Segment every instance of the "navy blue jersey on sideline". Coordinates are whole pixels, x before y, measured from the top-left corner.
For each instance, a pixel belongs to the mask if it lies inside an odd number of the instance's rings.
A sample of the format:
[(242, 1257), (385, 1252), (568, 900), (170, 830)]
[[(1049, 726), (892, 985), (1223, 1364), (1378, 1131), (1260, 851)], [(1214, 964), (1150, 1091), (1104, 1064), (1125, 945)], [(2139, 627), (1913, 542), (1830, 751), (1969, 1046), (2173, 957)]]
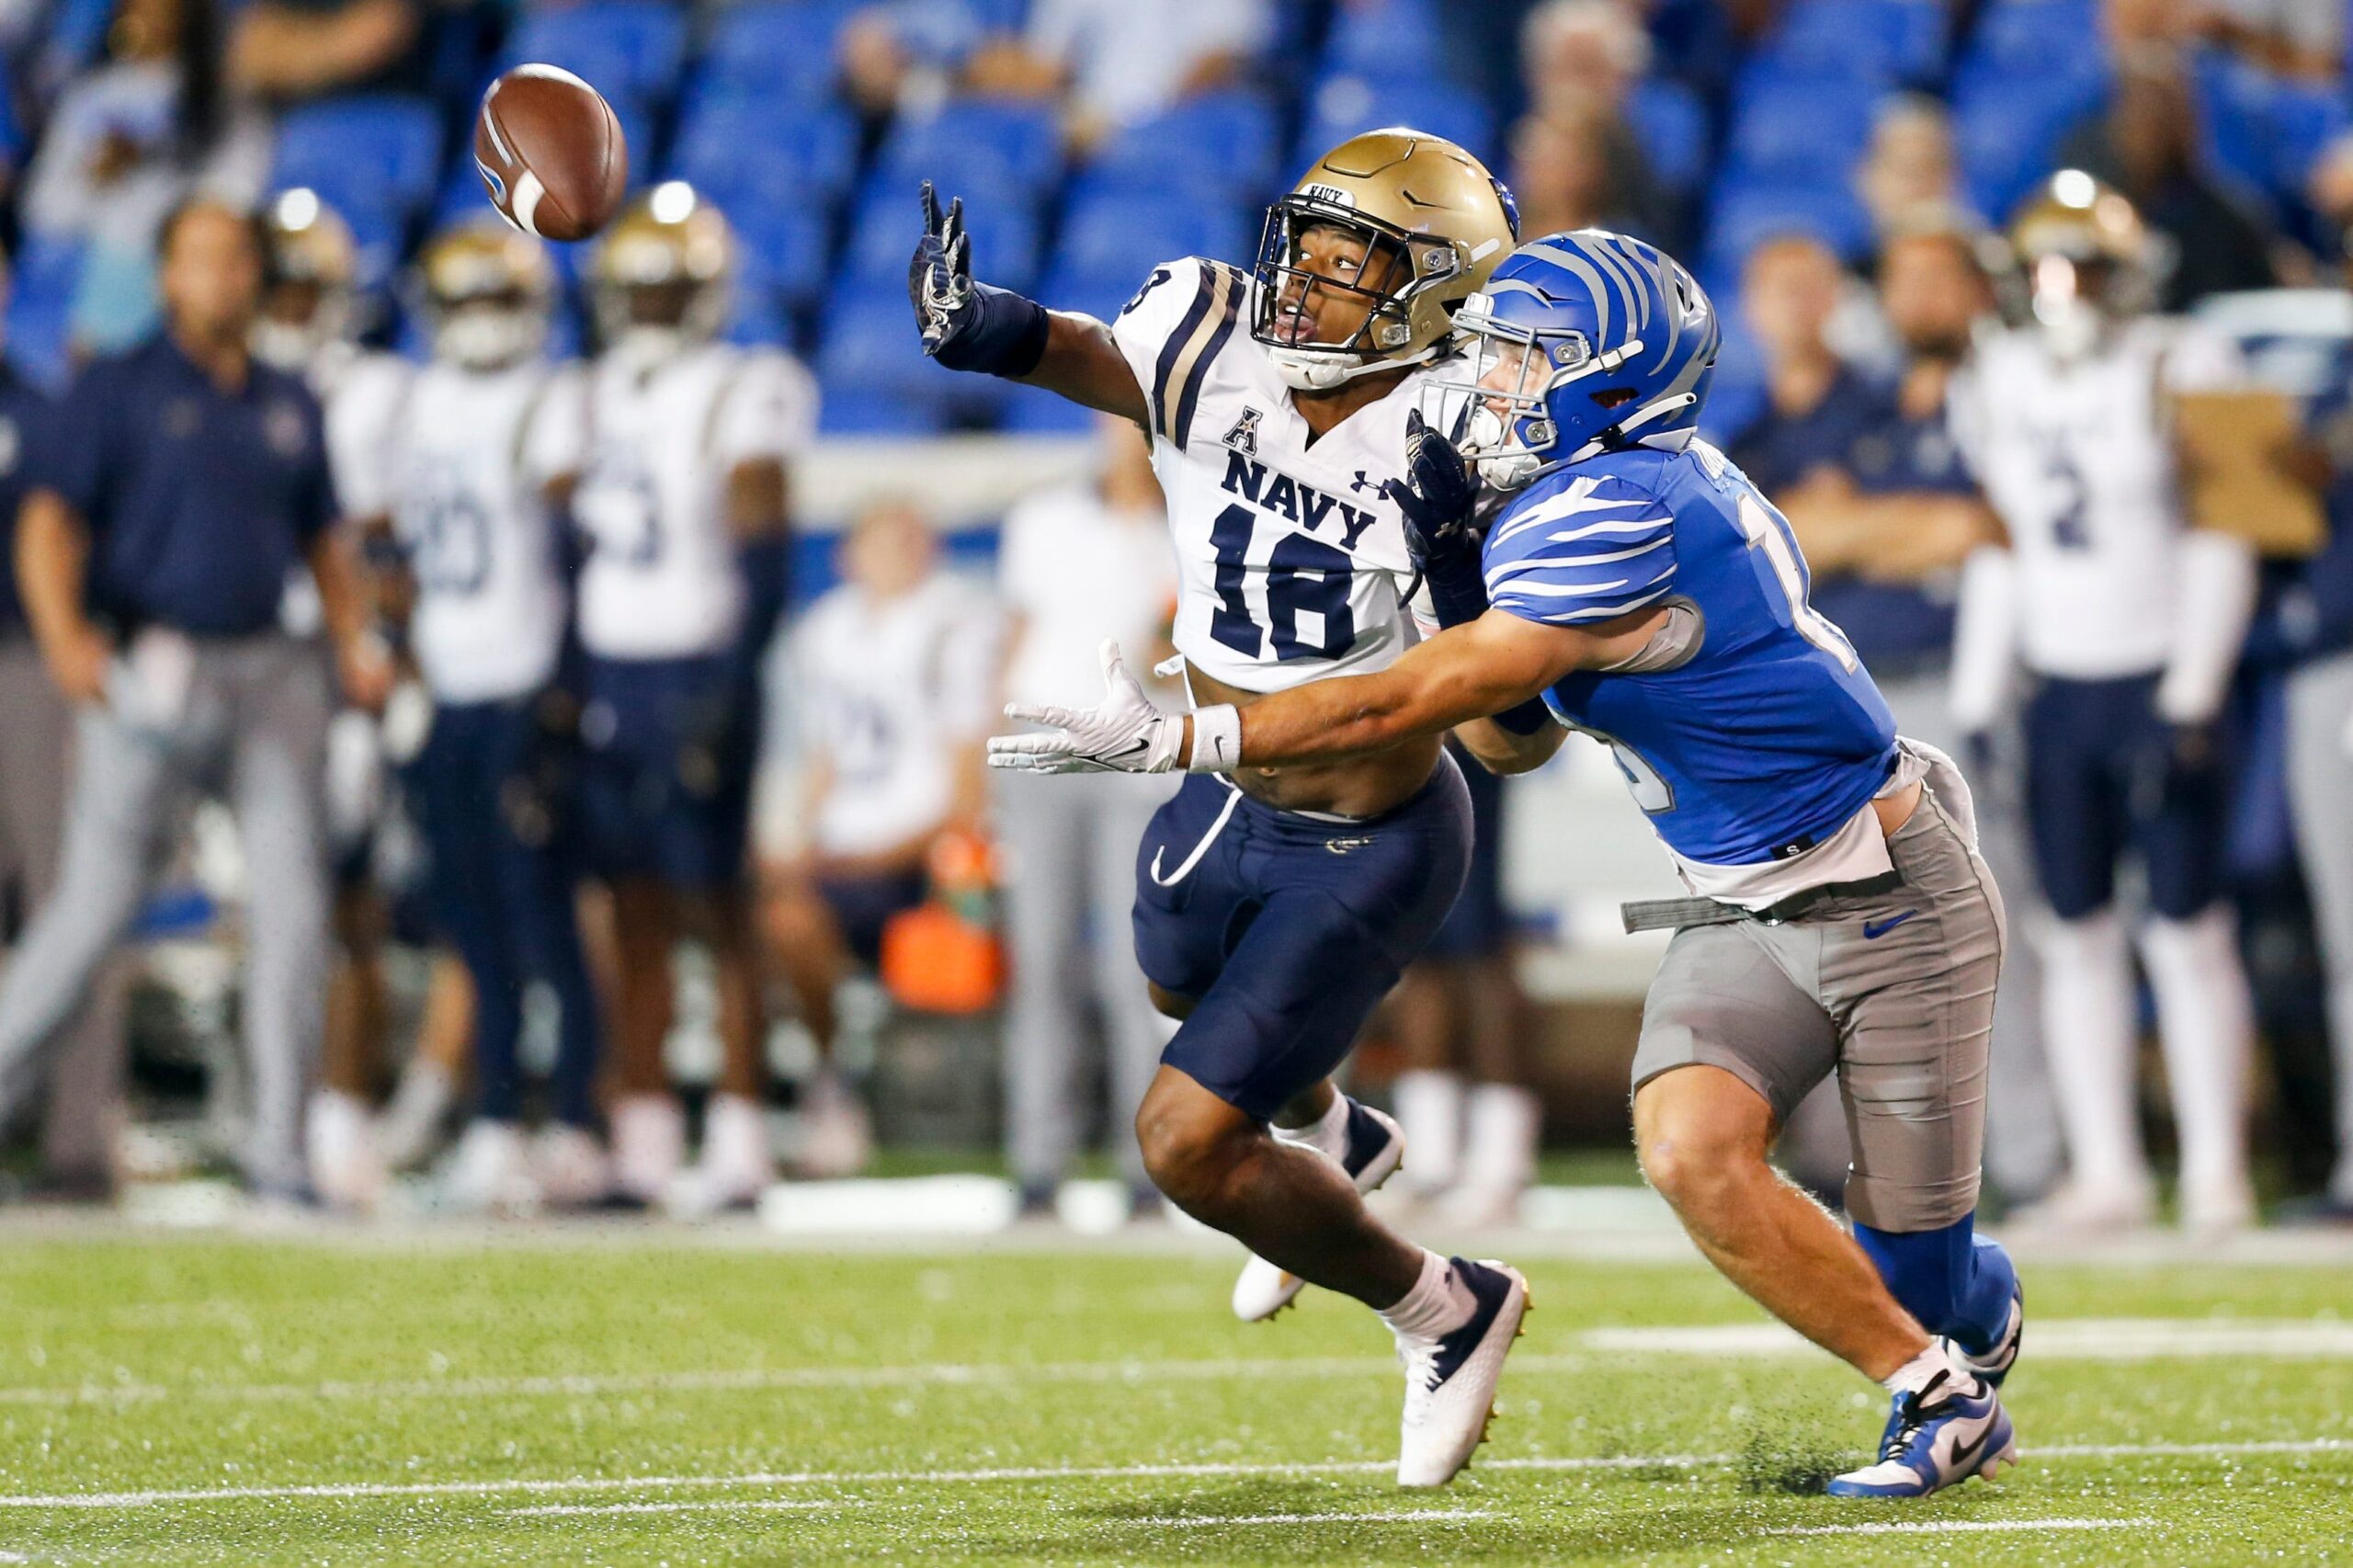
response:
[(44, 448), (53, 407), (47, 396), (7, 364), (0, 360), (0, 639), (26, 635), (28, 625), (16, 584), (14, 551), (16, 520), (28, 491), (36, 453)]

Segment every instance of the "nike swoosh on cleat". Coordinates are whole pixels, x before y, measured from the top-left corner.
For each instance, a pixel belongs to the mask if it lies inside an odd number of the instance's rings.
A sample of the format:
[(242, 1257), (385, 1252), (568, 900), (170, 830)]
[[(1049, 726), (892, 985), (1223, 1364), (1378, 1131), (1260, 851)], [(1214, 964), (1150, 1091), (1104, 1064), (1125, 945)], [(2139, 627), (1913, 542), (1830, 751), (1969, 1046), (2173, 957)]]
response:
[(1916, 916), (1919, 912), (1915, 909), (1880, 922), (1865, 921), (1862, 927), (1863, 937), (1868, 940), (1874, 940), (1887, 934), (1898, 926)]
[(1954, 1472), (1960, 1476), (1969, 1473), (1972, 1460), (1984, 1450), (1995, 1429), (1995, 1423), (1989, 1422), (1972, 1443), (1957, 1446), (1953, 1452), (1951, 1463)]

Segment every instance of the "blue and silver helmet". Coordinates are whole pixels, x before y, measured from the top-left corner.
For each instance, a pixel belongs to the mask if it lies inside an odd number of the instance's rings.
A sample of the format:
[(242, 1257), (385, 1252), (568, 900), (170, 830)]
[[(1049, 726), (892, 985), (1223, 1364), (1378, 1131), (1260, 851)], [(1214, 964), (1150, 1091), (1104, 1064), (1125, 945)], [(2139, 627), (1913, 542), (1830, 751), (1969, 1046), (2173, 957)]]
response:
[(1711, 304), (1684, 267), (1645, 242), (1599, 229), (1552, 233), (1523, 244), (1497, 267), (1482, 291), (1468, 299), (1453, 319), (1463, 356), (1439, 369), (1422, 396), (1424, 415), (1438, 428), (1453, 433), (1461, 450), (1491, 484), (1517, 489), (1550, 469), (1628, 445), (1678, 447), (1690, 439), (1711, 381), (1722, 334)]

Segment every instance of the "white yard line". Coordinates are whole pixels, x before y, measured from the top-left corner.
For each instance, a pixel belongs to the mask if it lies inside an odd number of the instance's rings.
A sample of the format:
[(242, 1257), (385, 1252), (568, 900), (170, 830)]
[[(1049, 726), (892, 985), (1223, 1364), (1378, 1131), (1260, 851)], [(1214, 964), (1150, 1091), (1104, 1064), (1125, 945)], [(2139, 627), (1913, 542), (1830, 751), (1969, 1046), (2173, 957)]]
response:
[[(917, 1471), (854, 1471), (623, 1477), (559, 1477), (412, 1483), (346, 1483), (97, 1493), (0, 1494), (0, 1508), (112, 1510), (180, 1504), (265, 1500), (483, 1496), (603, 1492), (701, 1490), (735, 1487), (915, 1485), (1109, 1480), (1303, 1476), (1384, 1472), (1393, 1469), (1393, 1460), (1286, 1463), (1216, 1462)], [(2353, 1454), (2353, 1438), (2128, 1445), (2050, 1445), (2029, 1449), (2029, 1460), (2154, 1457), (2225, 1457), (2291, 1454)], [(1732, 1455), (1666, 1454), (1642, 1456), (1534, 1457), (1481, 1460), (1481, 1471), (1577, 1471), (1699, 1468), (1733, 1462)]]
[[(1395, 1373), (1393, 1357), (1278, 1358), (766, 1368), (564, 1375), (256, 1383), (159, 1383), (128, 1381), (72, 1385), (0, 1387), (0, 1405), (67, 1406), (88, 1403), (214, 1402), (258, 1403), (407, 1400), (445, 1401), (586, 1397), (659, 1392), (753, 1392), (881, 1388), (1145, 1383), (1158, 1381), (1310, 1380)], [(2031, 1324), (2029, 1354), (2038, 1361), (2228, 1358), (2327, 1359), (2353, 1358), (2353, 1321), (2313, 1319), (2048, 1319)], [(1823, 1354), (1785, 1328), (1769, 1321), (1694, 1326), (1596, 1328), (1574, 1336), (1573, 1352), (1517, 1355), (1510, 1365), (1518, 1373), (1555, 1374), (1583, 1370), (1597, 1356), (1658, 1355), (1729, 1358)]]
[(1765, 1533), (1775, 1536), (1919, 1535), (1955, 1533), (1993, 1533), (2104, 1530), (2157, 1527), (2161, 1521), (2146, 1517), (2129, 1518), (2066, 1518), (1932, 1521), (1914, 1523), (1878, 1523), (1779, 1528)]
[(1360, 1512), (1334, 1511), (1303, 1513), (1273, 1513), (1233, 1517), (1175, 1516), (1150, 1517), (1113, 1522), (1158, 1528), (1218, 1528), (1233, 1526), (1290, 1525), (1314, 1523), (1381, 1523), (1484, 1520), (1497, 1517), (1492, 1510), (1472, 1508), (1433, 1509)]
[(503, 1516), (510, 1518), (594, 1516), (660, 1515), (720, 1511), (817, 1511), (861, 1506), (862, 1500), (745, 1499), (699, 1502), (671, 1502), (544, 1506), (506, 1510)]

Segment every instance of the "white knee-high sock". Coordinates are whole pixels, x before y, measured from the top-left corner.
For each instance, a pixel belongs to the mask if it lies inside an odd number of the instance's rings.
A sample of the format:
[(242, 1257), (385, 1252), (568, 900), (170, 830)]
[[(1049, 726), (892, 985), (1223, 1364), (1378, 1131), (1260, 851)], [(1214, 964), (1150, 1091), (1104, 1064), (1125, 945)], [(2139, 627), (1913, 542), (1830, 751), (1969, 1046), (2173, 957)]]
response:
[(1484, 1191), (1518, 1192), (1531, 1184), (1535, 1177), (1541, 1127), (1542, 1105), (1533, 1091), (1515, 1085), (1483, 1083), (1472, 1085), (1467, 1096), (1465, 1120), (1466, 1143), (1461, 1170), (1464, 1185)]
[(2246, 1176), (2246, 1074), (2254, 1033), (2251, 994), (2235, 944), (2234, 925), (2228, 911), (2217, 906), (2187, 920), (2153, 919), (2141, 937), (2142, 952), (2155, 999), (2182, 1157), (2182, 1186), (2187, 1199), (2243, 1188)]
[(2070, 921), (2052, 920), (2040, 935), (2043, 959), (2043, 1026), (2051, 1071), (2075, 1181), (2091, 1187), (2143, 1187), (2150, 1181), (2137, 1117), (2135, 1085), (2136, 1045), (2130, 954), (2122, 920), (2111, 910)]
[(1459, 1176), (1461, 1159), (1464, 1088), (1461, 1075), (1448, 1071), (1414, 1070), (1400, 1074), (1394, 1084), (1394, 1105), (1407, 1151), (1405, 1176), (1415, 1188), (1427, 1192), (1451, 1186)]

